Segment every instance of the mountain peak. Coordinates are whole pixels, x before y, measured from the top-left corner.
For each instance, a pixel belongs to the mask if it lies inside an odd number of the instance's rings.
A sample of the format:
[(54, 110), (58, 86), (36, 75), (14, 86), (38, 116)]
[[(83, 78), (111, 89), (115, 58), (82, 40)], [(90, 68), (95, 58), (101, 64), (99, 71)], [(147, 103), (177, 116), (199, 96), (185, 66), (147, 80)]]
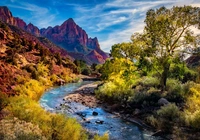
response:
[(76, 25), (76, 24), (72, 18), (70, 18), (64, 22), (63, 23), (61, 26), (65, 26), (69, 24), (74, 25), (72, 24)]
[[(70, 18), (63, 23), (62, 25), (58, 25), (54, 27), (52, 27), (44, 28), (40, 30), (35, 26), (31, 23), (27, 25), (22, 19), (18, 18), (12, 16), (12, 14), (6, 6), (0, 6), (0, 20), (1, 20), (7, 23), (18, 27), (36, 36), (45, 37), (52, 41), (54, 43), (70, 52), (74, 52), (81, 53), (84, 57), (86, 54), (90, 54), (86, 55), (91, 58), (90, 60), (92, 61), (93, 59), (92, 58), (94, 58), (94, 62), (96, 63), (100, 63), (104, 62), (103, 59), (105, 60), (107, 57), (106, 53), (101, 50), (98, 41), (97, 37), (93, 38), (88, 38), (88, 36), (85, 30), (84, 30), (79, 26), (78, 26), (72, 18)], [(94, 57), (91, 56), (94, 55)], [(96, 50), (94, 51), (91, 50)]]
[(0, 9), (3, 9), (9, 11), (8, 7), (6, 6), (0, 6)]
[(66, 21), (73, 22), (74, 22), (73, 18), (70, 18)]
[(13, 18), (12, 14), (8, 8), (9, 7), (4, 6), (0, 6), (0, 20), (1, 20), (7, 23), (12, 25), (16, 25), (16, 23), (14, 17)]

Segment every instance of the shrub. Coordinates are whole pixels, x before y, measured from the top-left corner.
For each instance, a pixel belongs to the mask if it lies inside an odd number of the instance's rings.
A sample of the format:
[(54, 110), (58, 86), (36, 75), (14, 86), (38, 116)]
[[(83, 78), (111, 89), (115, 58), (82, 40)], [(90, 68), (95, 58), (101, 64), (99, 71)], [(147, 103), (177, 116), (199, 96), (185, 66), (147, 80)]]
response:
[(91, 70), (88, 68), (84, 68), (81, 73), (81, 74), (86, 75), (90, 75), (91, 74)]
[(0, 111), (5, 107), (6, 107), (8, 103), (8, 99), (7, 95), (0, 92)]
[(180, 112), (178, 107), (174, 104), (169, 104), (167, 105), (162, 107), (156, 112), (155, 116), (150, 116), (148, 119), (149, 122), (153, 125), (159, 128), (160, 129), (167, 131), (171, 131), (174, 125), (176, 125), (176, 123), (181, 122), (183, 120), (182, 115), (182, 113)]
[(186, 120), (185, 120), (187, 125), (197, 130), (200, 130), (200, 110), (195, 111), (194, 113), (190, 113), (186, 111), (185, 116)]
[(55, 84), (56, 83), (58, 79), (57, 75), (54, 74), (50, 76), (50, 79), (53, 84)]
[(157, 101), (161, 98), (162, 94), (161, 96), (161, 91), (153, 87), (152, 87), (148, 89), (146, 87), (142, 87), (141, 85), (137, 86), (136, 86), (135, 90), (134, 88), (132, 92), (135, 93), (130, 98), (129, 102), (134, 105), (145, 105), (149, 106), (150, 105), (155, 106), (157, 105)]
[(167, 97), (170, 101), (179, 102), (183, 101), (183, 87), (180, 81), (173, 79), (168, 79), (166, 86), (167, 91), (167, 95), (166, 99)]
[(197, 111), (198, 109), (199, 111), (200, 105), (200, 84), (194, 84), (190, 89), (186, 97), (186, 102), (187, 106), (186, 110), (189, 112), (193, 113)]
[(94, 140), (109, 140), (109, 135), (110, 134), (106, 133), (104, 135), (100, 137), (101, 136), (96, 135), (94, 136)]
[(41, 63), (37, 64), (37, 71), (39, 76), (46, 77), (49, 75), (49, 71), (48, 67), (43, 64), (44, 63)]
[(32, 99), (35, 100), (39, 100), (39, 99), (43, 93), (45, 89), (45, 86), (40, 83), (39, 81), (35, 80), (29, 80), (31, 81), (27, 82), (23, 85), (19, 85), (15, 87), (15, 90), (18, 95), (23, 95), (27, 96)]
[(141, 85), (148, 87), (158, 87), (160, 83), (159, 79), (155, 77), (151, 77), (145, 76), (147, 77), (143, 77), (140, 82)]
[(132, 95), (132, 92), (130, 88), (129, 88), (122, 82), (120, 87), (119, 84), (119, 83), (109, 81), (109, 82), (104, 83), (103, 85), (98, 88), (99, 89), (95, 91), (97, 97), (102, 99), (103, 100), (117, 102), (122, 104), (126, 104), (128, 101), (129, 97), (133, 96)]
[(33, 140), (37, 139), (38, 140), (44, 139), (46, 138), (42, 136), (42, 132), (37, 125), (32, 124), (25, 121), (20, 120), (16, 118), (12, 118), (8, 119), (4, 119), (0, 121), (0, 128), (1, 128), (0, 132), (3, 138), (4, 139), (8, 139), (25, 140)]
[(39, 127), (42, 131), (42, 135), (46, 137), (48, 139), (54, 139), (64, 140), (68, 139), (73, 140), (83, 140), (87, 139), (87, 136), (85, 132), (81, 126), (75, 119), (71, 118), (66, 118), (65, 116), (56, 114), (52, 114), (43, 110), (36, 101), (34, 101), (26, 97), (22, 96), (17, 96), (19, 97), (14, 97), (10, 98), (10, 103), (8, 107), (7, 108), (11, 113), (12, 111), (13, 116), (18, 118), (18, 119), (33, 123), (34, 124), (39, 126)]
[(185, 116), (186, 120), (185, 120), (187, 125), (195, 129), (200, 130), (200, 108), (199, 110), (200, 106), (200, 84), (194, 84), (193, 82), (192, 87), (190, 84), (190, 88), (188, 94), (187, 92), (185, 99), (186, 97), (186, 105), (187, 105), (184, 111), (185, 112)]

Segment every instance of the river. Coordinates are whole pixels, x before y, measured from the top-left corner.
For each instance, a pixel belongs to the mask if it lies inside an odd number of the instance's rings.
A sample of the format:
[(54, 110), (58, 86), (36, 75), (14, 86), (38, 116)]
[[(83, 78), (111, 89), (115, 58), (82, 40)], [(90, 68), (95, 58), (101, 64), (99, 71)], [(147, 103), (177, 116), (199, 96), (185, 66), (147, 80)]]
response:
[[(154, 133), (150, 131), (140, 127), (137, 125), (133, 123), (124, 120), (117, 116), (112, 114), (105, 111), (101, 108), (90, 108), (83, 105), (79, 103), (73, 102), (67, 102), (63, 101), (63, 98), (68, 94), (74, 91), (83, 85), (91, 83), (91, 81), (82, 81), (84, 82), (65, 84), (67, 85), (52, 88), (45, 92), (39, 101), (41, 106), (46, 110), (51, 112), (58, 113), (63, 113), (69, 116), (76, 118), (87, 131), (94, 134), (97, 133), (101, 135), (105, 133), (105, 132), (109, 133), (110, 140), (160, 140), (163, 138), (157, 137), (150, 136)], [(61, 109), (57, 109), (61, 107), (61, 103), (63, 107), (64, 102), (66, 106)], [(94, 111), (98, 113), (98, 115), (93, 115)]]

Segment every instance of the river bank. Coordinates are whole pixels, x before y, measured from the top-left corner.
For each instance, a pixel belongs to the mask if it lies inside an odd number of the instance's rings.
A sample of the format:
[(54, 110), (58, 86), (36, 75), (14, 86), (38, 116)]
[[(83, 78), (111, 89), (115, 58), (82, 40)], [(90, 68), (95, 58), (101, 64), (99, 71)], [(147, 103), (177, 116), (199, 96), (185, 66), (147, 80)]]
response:
[(141, 127), (135, 123), (131, 123), (131, 122), (121, 118), (121, 117), (114, 113), (110, 113), (103, 109), (104, 103), (100, 101), (95, 99), (94, 93), (93, 91), (96, 87), (98, 83), (90, 81), (83, 81), (83, 82), (67, 84), (62, 86), (56, 87), (44, 93), (40, 100), (40, 105), (48, 111), (55, 113), (59, 113), (66, 114), (66, 116), (74, 118), (80, 123), (89, 134), (93, 135), (97, 134), (102, 135), (108, 132), (110, 140), (116, 140), (120, 139), (127, 140), (131, 140), (135, 139), (140, 140), (148, 140), (150, 139), (155, 140), (159, 140), (162, 138), (152, 136), (154, 132), (145, 128)]
[[(62, 102), (63, 104), (68, 103), (76, 103), (88, 107), (87, 112), (81, 111), (77, 113), (76, 114), (80, 117), (82, 122), (88, 124), (92, 123), (90, 119), (91, 115), (93, 117), (97, 116), (102, 113), (97, 111), (99, 110), (95, 108), (100, 108), (102, 109), (106, 112), (113, 114), (112, 118), (119, 118), (123, 120), (134, 124), (138, 126), (139, 128), (149, 130), (151, 131), (150, 135), (158, 137), (158, 139), (180, 139), (184, 136), (182, 136), (183, 133), (179, 131), (181, 131), (185, 132), (184, 137), (186, 136), (191, 138), (195, 138), (195, 136), (191, 136), (190, 133), (195, 133), (190, 131), (190, 129), (180, 128), (175, 128), (175, 134), (170, 134), (160, 130), (156, 130), (156, 129), (146, 124), (144, 119), (146, 114), (147, 115), (151, 115), (151, 110), (148, 110), (148, 108), (144, 108), (143, 110), (135, 108), (132, 109), (121, 106), (118, 104), (114, 104), (106, 102), (104, 102), (100, 100), (95, 97), (95, 89), (99, 86), (97, 85), (101, 83), (96, 82), (92, 83), (81, 86), (77, 89), (75, 91), (71, 92), (64, 97)], [(94, 123), (99, 123), (103, 124), (105, 122), (100, 119), (99, 121)], [(90, 111), (90, 117), (88, 117), (87, 114), (89, 109)]]
[[(157, 131), (153, 128), (144, 123), (144, 121), (140, 119), (137, 113), (140, 113), (136, 111), (135, 112), (135, 117), (129, 113), (126, 113), (126, 111), (122, 111), (124, 110), (117, 104), (109, 104), (104, 102), (100, 100), (95, 97), (95, 90), (99, 84), (97, 81), (96, 83), (92, 83), (85, 85), (82, 86), (73, 92), (72, 92), (63, 98), (64, 103), (70, 103), (72, 102), (79, 103), (90, 108), (101, 108), (107, 112), (108, 112), (114, 115), (114, 117), (120, 118), (124, 120), (134, 124), (143, 129), (147, 129), (153, 131), (152, 136), (161, 136), (161, 131)], [(82, 113), (77, 114), (85, 121), (89, 121), (86, 119), (85, 120), (86, 115)], [(92, 115), (96, 116), (100, 113), (93, 110)], [(119, 108), (121, 109), (118, 109)]]

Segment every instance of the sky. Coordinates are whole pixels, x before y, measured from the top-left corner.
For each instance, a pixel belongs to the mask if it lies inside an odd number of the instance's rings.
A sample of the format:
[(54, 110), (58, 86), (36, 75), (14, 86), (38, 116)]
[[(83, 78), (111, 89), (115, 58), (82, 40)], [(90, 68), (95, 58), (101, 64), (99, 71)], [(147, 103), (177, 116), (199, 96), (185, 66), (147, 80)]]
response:
[(100, 45), (103, 50), (110, 53), (111, 46), (118, 43), (125, 42), (129, 42), (132, 34), (136, 32), (142, 32), (144, 27), (144, 21), (146, 13), (149, 9), (156, 9), (162, 6), (169, 8), (173, 6), (177, 6), (190, 5), (200, 7), (200, 0), (0, 0), (0, 6), (7, 6), (12, 13), (14, 17), (18, 17), (22, 19), (27, 23), (31, 23), (40, 28), (46, 28), (49, 26), (53, 26), (60, 25), (69, 18), (73, 18), (75, 22), (87, 32), (88, 36), (93, 38), (97, 37)]

